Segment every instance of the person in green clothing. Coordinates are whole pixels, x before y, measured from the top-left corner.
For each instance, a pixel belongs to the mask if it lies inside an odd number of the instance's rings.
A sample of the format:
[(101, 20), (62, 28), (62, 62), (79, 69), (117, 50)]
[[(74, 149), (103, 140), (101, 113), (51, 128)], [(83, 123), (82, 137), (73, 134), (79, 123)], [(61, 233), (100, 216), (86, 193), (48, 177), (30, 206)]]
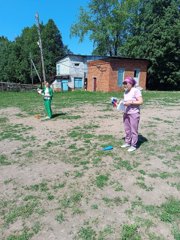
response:
[(50, 86), (49, 82), (45, 82), (45, 86), (43, 90), (39, 89), (38, 88), (38, 93), (42, 95), (44, 99), (44, 103), (45, 109), (47, 115), (46, 119), (51, 119), (53, 115), (52, 113), (51, 104), (52, 99), (53, 95), (53, 91), (51, 87)]

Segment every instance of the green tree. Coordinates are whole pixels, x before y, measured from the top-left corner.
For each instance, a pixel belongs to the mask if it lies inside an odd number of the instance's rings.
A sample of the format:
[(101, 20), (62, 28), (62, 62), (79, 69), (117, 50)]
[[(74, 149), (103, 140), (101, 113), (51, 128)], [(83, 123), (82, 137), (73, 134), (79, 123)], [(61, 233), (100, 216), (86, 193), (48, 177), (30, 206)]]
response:
[(180, 0), (150, 0), (152, 1), (142, 0), (138, 13), (134, 19), (134, 24), (129, 33), (127, 40), (123, 46), (119, 48), (119, 53), (131, 57), (137, 57), (146, 58), (150, 60), (150, 65), (148, 71), (148, 84), (149, 88), (156, 89), (180, 89)]
[(7, 38), (6, 39), (3, 35), (1, 38), (0, 36), (0, 73), (1, 71), (0, 81), (4, 81), (4, 82), (8, 81), (9, 77), (8, 70), (8, 54), (10, 53), (9, 48), (10, 50), (10, 43)]
[(0, 81), (4, 82), (8, 82), (8, 81), (12, 82), (16, 82), (16, 73), (18, 65), (18, 61), (16, 55), (15, 43), (13, 42), (11, 42), (6, 38), (2, 36), (1, 38), (0, 36), (0, 73), (1, 71)]
[(90, 39), (92, 40), (94, 45), (94, 49), (93, 54), (116, 56), (118, 54), (117, 49), (122, 45), (124, 41), (124, 37), (126, 36), (127, 32), (127, 27), (131, 22), (132, 17), (137, 10), (137, 8), (139, 1), (137, 0), (91, 0), (88, 5), (88, 11), (84, 10), (81, 6), (78, 22), (72, 25), (71, 30), (71, 37), (75, 36), (78, 37), (80, 42), (82, 42), (85, 36), (89, 34)]
[[(13, 42), (8, 41), (8, 39), (4, 37), (0, 37), (0, 68), (1, 74), (0, 81), (6, 81), (24, 83), (32, 83), (32, 76), (35, 83), (39, 82), (35, 69), (31, 69), (31, 59), (32, 59), (40, 76), (42, 76), (41, 71), (41, 63), (40, 50), (38, 44), (38, 34), (37, 27), (35, 24), (31, 27), (27, 27), (23, 29), (21, 35), (16, 38)], [(46, 76), (47, 74), (47, 80), (51, 80), (51, 78), (55, 75), (55, 71), (57, 58), (61, 57), (70, 52), (70, 50), (63, 43), (61, 35), (53, 20), (49, 20), (46, 25), (40, 24), (43, 48)]]
[[(31, 73), (30, 56), (30, 54), (33, 59), (39, 72), (41, 68), (40, 69), (39, 51), (37, 43), (37, 30), (35, 25), (34, 25), (30, 28), (28, 27), (24, 28), (21, 35), (15, 39), (14, 46), (15, 53), (17, 65), (15, 75), (18, 82), (25, 83), (31, 83)], [(35, 82), (39, 80), (38, 79), (35, 73), (34, 74)]]
[(45, 66), (47, 77), (48, 78), (50, 79), (55, 75), (56, 71), (56, 64), (57, 58), (63, 57), (65, 54), (70, 53), (70, 52), (67, 47), (63, 43), (61, 34), (57, 27), (52, 19), (51, 18), (45, 26), (42, 26), (42, 37), (44, 56)]

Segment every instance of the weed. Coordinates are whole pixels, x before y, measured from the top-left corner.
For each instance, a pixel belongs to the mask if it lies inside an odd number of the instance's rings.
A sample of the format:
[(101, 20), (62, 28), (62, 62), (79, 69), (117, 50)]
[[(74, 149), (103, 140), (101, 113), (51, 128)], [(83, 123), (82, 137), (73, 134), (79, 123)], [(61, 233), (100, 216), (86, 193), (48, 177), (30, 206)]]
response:
[(94, 229), (90, 226), (83, 226), (85, 227), (81, 227), (76, 238), (78, 240), (95, 240), (97, 235)]
[(147, 191), (152, 191), (153, 189), (153, 187), (151, 186), (147, 186), (144, 182), (144, 178), (142, 177), (140, 177), (136, 179), (138, 179), (138, 180), (135, 184), (139, 186), (141, 188)]
[(115, 159), (115, 163), (114, 166), (116, 169), (120, 169), (124, 168), (129, 171), (133, 170), (135, 168), (140, 164), (136, 162), (133, 162), (131, 165), (130, 161), (126, 160), (119, 159)]
[(107, 183), (109, 179), (109, 175), (100, 175), (96, 177), (96, 186), (100, 188), (102, 188), (107, 185)]
[(13, 124), (9, 125), (7, 124), (3, 126), (3, 132), (1, 133), (0, 140), (1, 141), (5, 139), (18, 140), (23, 141), (34, 140), (34, 137), (32, 136), (30, 137), (26, 136), (26, 137), (24, 136), (26, 132), (27, 133), (30, 130), (32, 130), (32, 127), (28, 126), (24, 126), (23, 124), (17, 124), (11, 125)]
[(172, 176), (172, 174), (167, 172), (161, 172), (159, 175), (160, 178), (165, 179)]
[(90, 206), (92, 207), (90, 208), (94, 209), (98, 209), (98, 205), (96, 204), (94, 204)]
[(107, 239), (107, 236), (109, 240), (110, 238), (109, 234), (110, 235), (114, 232), (114, 228), (113, 230), (112, 226), (108, 225), (108, 226), (103, 229), (103, 230), (98, 233), (98, 235), (97, 239), (99, 240), (103, 240)]
[(57, 215), (55, 219), (60, 223), (64, 222), (65, 220), (64, 215), (65, 214), (61, 213)]
[(9, 238), (8, 236), (6, 240), (28, 240), (30, 239), (36, 234), (40, 231), (41, 227), (40, 223), (38, 222), (37, 221), (31, 229), (26, 227), (24, 227), (20, 234), (10, 235)]
[(75, 178), (81, 177), (85, 174), (82, 172), (76, 171), (74, 177), (75, 175)]
[(130, 224), (132, 225), (123, 225), (123, 226), (120, 239), (123, 240), (141, 240), (141, 238), (138, 232), (138, 226), (134, 224)]
[(21, 217), (23, 218), (27, 218), (34, 213), (36, 208), (37, 208), (38, 204), (38, 202), (36, 201), (31, 201), (33, 202), (28, 202), (27, 204), (19, 206), (14, 207), (13, 209), (8, 212), (5, 216), (5, 222), (7, 225), (14, 222), (17, 218)]
[(180, 201), (173, 198), (168, 199), (165, 203), (161, 205), (161, 210), (160, 217), (162, 221), (167, 222), (173, 222), (177, 220), (178, 219), (180, 219)]
[(171, 186), (176, 187), (179, 192), (180, 190), (180, 182), (178, 183), (171, 183)]
[(10, 165), (11, 163), (7, 158), (5, 155), (0, 155), (0, 165)]
[(160, 236), (156, 235), (158, 234), (152, 233), (148, 233), (148, 236), (150, 240), (165, 240), (164, 237)]
[(64, 188), (66, 183), (64, 182), (60, 183), (57, 183), (52, 186), (53, 189), (56, 190), (63, 188)]
[(71, 196), (67, 197), (69, 196), (64, 195), (64, 197), (61, 201), (60, 199), (60, 204), (62, 208), (75, 208), (80, 202), (83, 196), (82, 192), (74, 192)]
[(115, 206), (120, 206), (125, 203), (128, 202), (128, 198), (126, 197), (122, 197), (124, 198), (117, 197), (113, 198), (103, 197), (103, 199), (102, 199), (106, 204), (108, 207)]
[(143, 174), (141, 175), (146, 175), (146, 172), (143, 170), (139, 170), (139, 173)]
[(180, 240), (180, 227), (176, 224), (174, 224), (172, 231), (174, 238), (174, 240)]
[(31, 185), (32, 186), (26, 188), (29, 190), (36, 191), (44, 192), (47, 192), (49, 189), (46, 182), (41, 182), (43, 183)]

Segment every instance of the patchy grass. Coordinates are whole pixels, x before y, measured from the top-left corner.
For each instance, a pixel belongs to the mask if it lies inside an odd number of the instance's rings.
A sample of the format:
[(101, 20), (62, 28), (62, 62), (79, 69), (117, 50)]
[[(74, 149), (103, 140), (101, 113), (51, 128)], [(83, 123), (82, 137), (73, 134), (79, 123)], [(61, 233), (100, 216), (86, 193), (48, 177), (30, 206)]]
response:
[(10, 165), (11, 163), (5, 155), (0, 155), (0, 166), (3, 165)]
[[(180, 174), (179, 155), (180, 148), (177, 143), (180, 137), (179, 130), (179, 111), (180, 100), (178, 92), (143, 92), (144, 104), (142, 108), (139, 139), (139, 148), (133, 154), (129, 154), (126, 149), (121, 149), (120, 146), (123, 142), (122, 114), (113, 109), (110, 103), (111, 95), (122, 99), (122, 93), (92, 93), (80, 91), (64, 93), (55, 93), (52, 103), (54, 114), (52, 121), (42, 122), (32, 116), (36, 114), (42, 114), (44, 110), (42, 98), (34, 93), (16, 93), (0, 92), (2, 103), (0, 107), (1, 114), (0, 121), (0, 179), (2, 184), (0, 191), (0, 219), (1, 225), (0, 240), (18, 240), (56, 238), (60, 236), (65, 239), (90, 240), (134, 240), (147, 239), (151, 240), (180, 239), (179, 221), (180, 217), (180, 207), (179, 195), (180, 187), (179, 178)], [(109, 145), (113, 146), (113, 151), (102, 151), (102, 148)], [(19, 112), (13, 113), (13, 108), (20, 108)]]

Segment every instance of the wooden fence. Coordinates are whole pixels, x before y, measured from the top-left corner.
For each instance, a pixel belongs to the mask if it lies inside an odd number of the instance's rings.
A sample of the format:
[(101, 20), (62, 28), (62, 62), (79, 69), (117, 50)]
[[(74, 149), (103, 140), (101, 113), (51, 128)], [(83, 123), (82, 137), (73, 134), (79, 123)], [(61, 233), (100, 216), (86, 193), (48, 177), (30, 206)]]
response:
[(23, 91), (32, 91), (37, 89), (37, 86), (36, 85), (28, 84), (13, 83), (11, 82), (0, 82), (0, 91), (14, 91), (18, 92)]

